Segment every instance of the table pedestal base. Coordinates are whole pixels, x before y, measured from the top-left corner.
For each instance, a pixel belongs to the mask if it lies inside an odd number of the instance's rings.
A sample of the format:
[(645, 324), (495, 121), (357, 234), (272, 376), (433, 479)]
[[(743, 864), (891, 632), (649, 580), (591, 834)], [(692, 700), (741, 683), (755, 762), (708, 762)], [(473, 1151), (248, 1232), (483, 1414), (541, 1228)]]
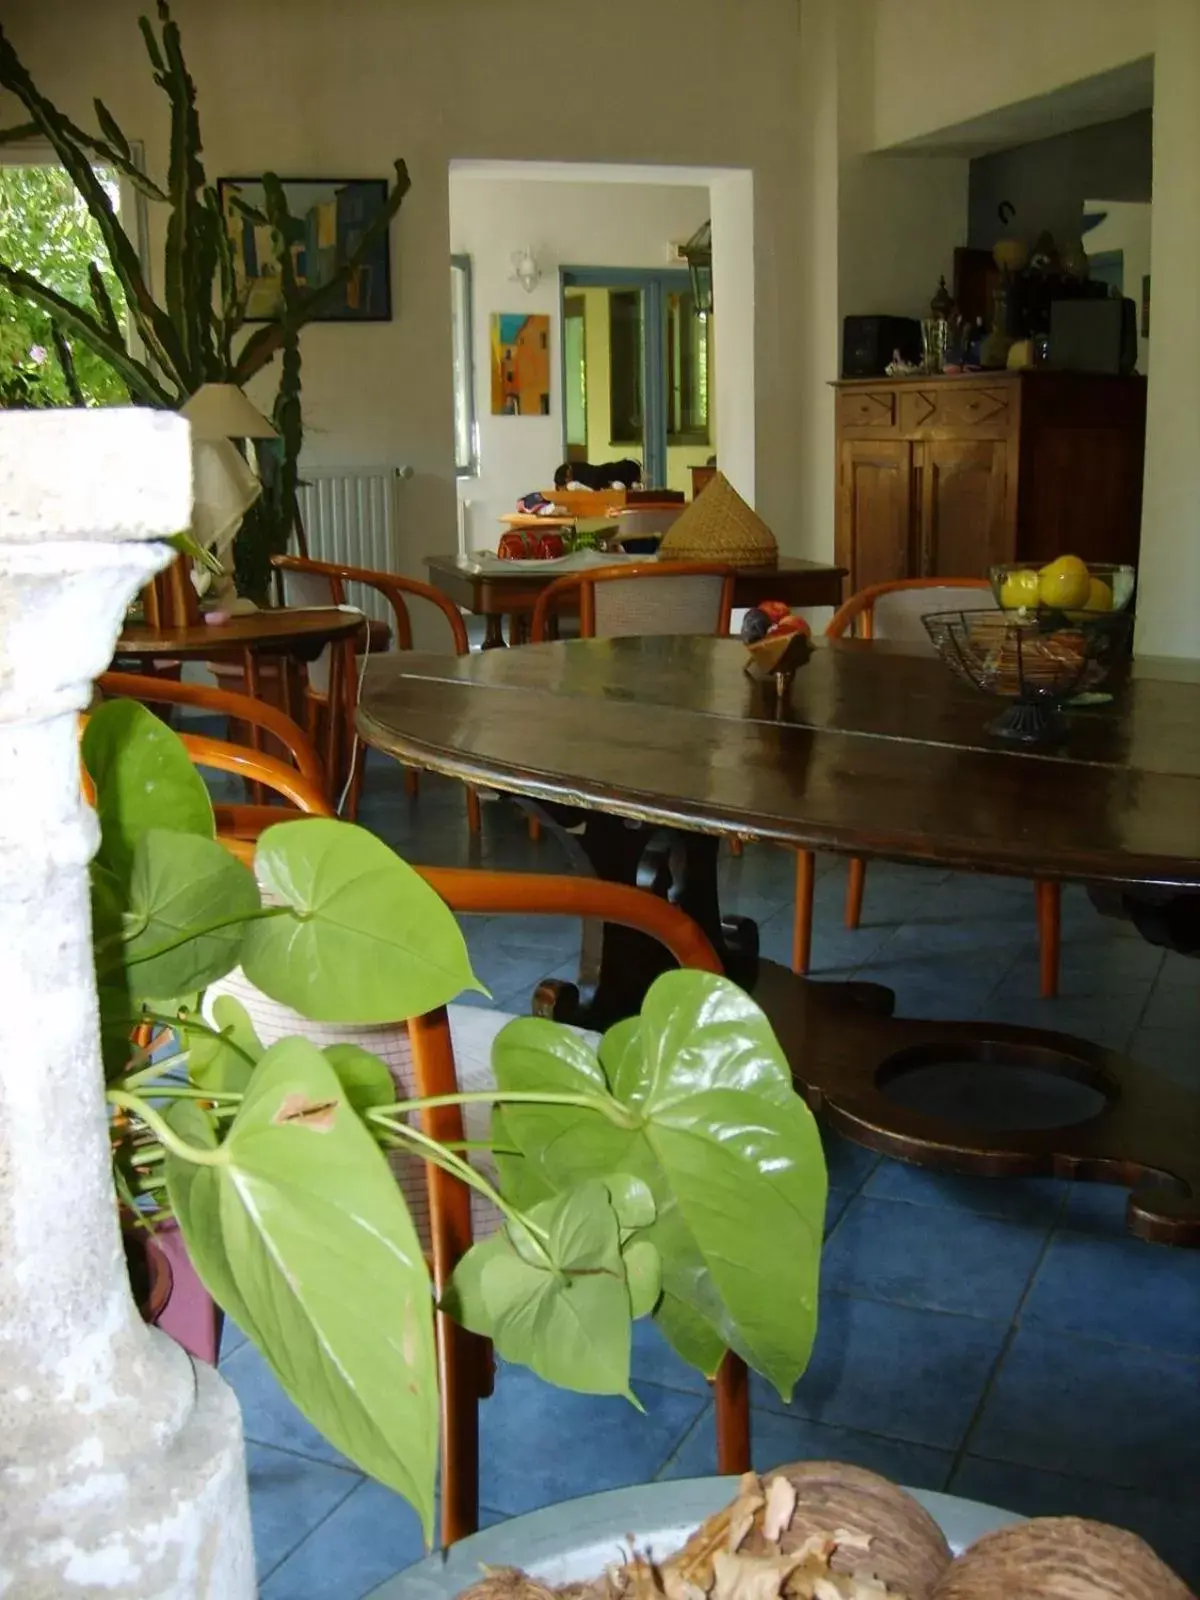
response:
[[(751, 993), (768, 1016), (791, 1065), (797, 1089), (830, 1126), (851, 1139), (900, 1160), (953, 1172), (999, 1177), (1039, 1175), (1128, 1184), (1132, 1190), (1127, 1216), (1129, 1231), (1150, 1241), (1200, 1247), (1200, 1098), (1152, 1069), (1073, 1036), (1007, 1024), (927, 1021), (893, 1016), (893, 993), (875, 984), (808, 980), (758, 956), (757, 926), (750, 919), (721, 917), (717, 881), (718, 839), (682, 830), (654, 828), (607, 815), (524, 803), (561, 841), (577, 871), (655, 891), (692, 916), (713, 943), (730, 977)], [(1098, 1109), (1064, 1125), (1014, 1128), (968, 1124), (903, 1105), (887, 1091), (915, 1069), (963, 1066), (1018, 1073), (1041, 1072), (1089, 1089)], [(535, 1013), (599, 1031), (638, 1011), (649, 983), (674, 964), (665, 950), (649, 937), (616, 926), (585, 924), (578, 984), (545, 979), (533, 996)]]
[[(753, 994), (770, 1019), (792, 1067), (797, 1088), (830, 1127), (855, 1141), (898, 1159), (950, 1172), (991, 1176), (1053, 1176), (1061, 1179), (1126, 1184), (1133, 1190), (1126, 1210), (1129, 1231), (1153, 1242), (1200, 1247), (1200, 1098), (1160, 1073), (1113, 1052), (1070, 1035), (998, 1023), (935, 1021), (890, 1016), (843, 1003), (838, 993), (842, 984), (807, 981), (772, 963), (762, 963)], [(965, 1124), (904, 1106), (888, 1093), (907, 1072), (933, 1066), (968, 1068), (981, 1063), (1012, 1074), (1043, 1073), (1092, 1089), (1100, 1108), (1083, 1120), (1059, 1126), (1003, 1128)]]

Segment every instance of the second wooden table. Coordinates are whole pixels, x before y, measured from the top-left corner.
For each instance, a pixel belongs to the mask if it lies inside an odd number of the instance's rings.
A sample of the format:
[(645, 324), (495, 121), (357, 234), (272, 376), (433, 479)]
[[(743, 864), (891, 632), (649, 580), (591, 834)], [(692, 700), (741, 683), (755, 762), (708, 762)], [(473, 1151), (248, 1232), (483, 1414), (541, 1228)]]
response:
[[(474, 569), (452, 556), (429, 556), (425, 558), (430, 583), (461, 608), (486, 618), (485, 650), (504, 645), (502, 619), (510, 617), (510, 642), (523, 642), (532, 611), (542, 590), (561, 573), (553, 566), (542, 573), (523, 568), (510, 572)], [(794, 608), (828, 606), (835, 608), (842, 604), (844, 567), (782, 556), (775, 568), (739, 568), (733, 602), (735, 608), (752, 606), (768, 599), (779, 599)]]

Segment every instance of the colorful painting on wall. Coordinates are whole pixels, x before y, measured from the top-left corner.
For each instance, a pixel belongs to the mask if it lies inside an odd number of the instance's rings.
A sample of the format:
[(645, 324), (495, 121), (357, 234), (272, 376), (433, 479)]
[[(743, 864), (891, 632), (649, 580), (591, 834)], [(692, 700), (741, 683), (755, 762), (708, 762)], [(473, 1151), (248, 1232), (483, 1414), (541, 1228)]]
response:
[[(311, 288), (330, 282), (357, 243), (366, 227), (387, 200), (387, 180), (282, 179), (282, 186), (293, 220), (291, 257), (299, 285)], [(274, 316), (281, 307), (279, 264), (270, 225), (255, 218), (266, 214), (261, 180), (253, 178), (222, 178), (218, 184), (220, 207), (232, 245), (239, 289), (246, 295), (246, 321), (264, 321)], [(348, 281), (316, 317), (318, 321), (383, 321), (391, 319), (391, 295), (389, 245), (386, 232), (378, 239)]]
[(550, 411), (550, 354), (549, 349), (550, 317), (545, 314), (517, 314), (493, 313), (491, 317), (491, 374), (492, 410), (493, 415), (546, 416)]

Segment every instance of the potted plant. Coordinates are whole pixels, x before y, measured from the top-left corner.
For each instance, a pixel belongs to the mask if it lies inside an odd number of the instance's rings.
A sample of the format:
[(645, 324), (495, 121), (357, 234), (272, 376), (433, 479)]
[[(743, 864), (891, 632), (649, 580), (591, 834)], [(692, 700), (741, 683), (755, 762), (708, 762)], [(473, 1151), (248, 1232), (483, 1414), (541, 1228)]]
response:
[[(115, 700), (90, 716), (81, 746), (102, 831), (92, 871), (94, 944), (117, 1194), (132, 1216), (176, 1218), (193, 1265), (210, 1293), (260, 1350), (299, 1409), (363, 1470), (399, 1491), (431, 1528), (437, 1432), (433, 1302), (418, 1237), (384, 1151), (407, 1149), (485, 1193), (507, 1220), (502, 1231), (472, 1247), (457, 1267), (442, 1309), (548, 1380), (570, 1389), (629, 1396), (631, 1322), (651, 1315), (679, 1354), (710, 1376), (730, 1347), (787, 1396), (805, 1367), (813, 1340), (826, 1182), (819, 1136), (765, 1017), (743, 992), (715, 975), (677, 970), (658, 979), (638, 1016), (612, 1027), (595, 1050), (573, 1029), (534, 1017), (512, 1020), (496, 1038), (491, 1133), (499, 1185), (410, 1123), (419, 1102), (398, 1100), (387, 1066), (364, 1050), (287, 1037), (264, 1050), (243, 1009), (224, 996), (207, 1022), (202, 992), (237, 966), (267, 995), (313, 1019), (365, 1024), (424, 1014), (477, 984), (457, 921), (428, 885), (381, 841), (356, 826), (319, 818), (282, 822), (260, 836), (251, 872), (216, 840), (210, 797), (178, 738), (140, 704)], [(155, 1059), (130, 1045), (131, 1030), (163, 1029)]]
[[(267, 603), (272, 555), (285, 553), (295, 522), (299, 454), (302, 442), (300, 329), (341, 293), (397, 212), (410, 185), (406, 164), (398, 159), (389, 197), (328, 281), (311, 288), (297, 283), (288, 242), (296, 235), (282, 186), (274, 173), (263, 174), (265, 212), (233, 200), (241, 216), (271, 230), (280, 270), (281, 310), (242, 341), (248, 286), (239, 284), (234, 249), (216, 191), (205, 176), (195, 85), (187, 69), (179, 30), (164, 0), (157, 0), (158, 32), (146, 16), (138, 19), (155, 81), (170, 105), (170, 166), (162, 186), (141, 170), (129, 140), (101, 99), (94, 102), (99, 132), (92, 134), (76, 125), (38, 90), (8, 37), (0, 27), (0, 85), (21, 101), (29, 120), (0, 133), (0, 144), (41, 137), (49, 142), (98, 228), (125, 301), (119, 306), (94, 261), (87, 272), (91, 306), (78, 304), (24, 268), (0, 261), (0, 287), (48, 315), (53, 347), (73, 404), (85, 403), (75, 375), (74, 348), (79, 345), (106, 361), (134, 403), (176, 411), (207, 382), (244, 385), (281, 355), (280, 381), (272, 415), (279, 438), (260, 447), (262, 493), (246, 514), (233, 550), (238, 592), (260, 604)], [(163, 266), (164, 303), (151, 295), (135, 243), (121, 224), (98, 164), (130, 182), (148, 201), (168, 208)], [(128, 347), (124, 316), (145, 354), (137, 356)], [(6, 380), (9, 387), (31, 387), (24, 370)]]

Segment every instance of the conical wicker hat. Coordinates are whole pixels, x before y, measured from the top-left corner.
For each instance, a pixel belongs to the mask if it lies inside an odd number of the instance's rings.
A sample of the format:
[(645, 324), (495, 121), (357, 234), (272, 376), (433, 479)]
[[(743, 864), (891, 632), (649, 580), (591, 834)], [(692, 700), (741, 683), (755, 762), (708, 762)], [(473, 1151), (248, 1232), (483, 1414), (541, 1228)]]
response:
[(661, 541), (658, 552), (660, 559), (699, 561), (723, 561), (735, 566), (775, 566), (778, 562), (778, 545), (769, 528), (733, 487), (720, 471), (672, 525)]

